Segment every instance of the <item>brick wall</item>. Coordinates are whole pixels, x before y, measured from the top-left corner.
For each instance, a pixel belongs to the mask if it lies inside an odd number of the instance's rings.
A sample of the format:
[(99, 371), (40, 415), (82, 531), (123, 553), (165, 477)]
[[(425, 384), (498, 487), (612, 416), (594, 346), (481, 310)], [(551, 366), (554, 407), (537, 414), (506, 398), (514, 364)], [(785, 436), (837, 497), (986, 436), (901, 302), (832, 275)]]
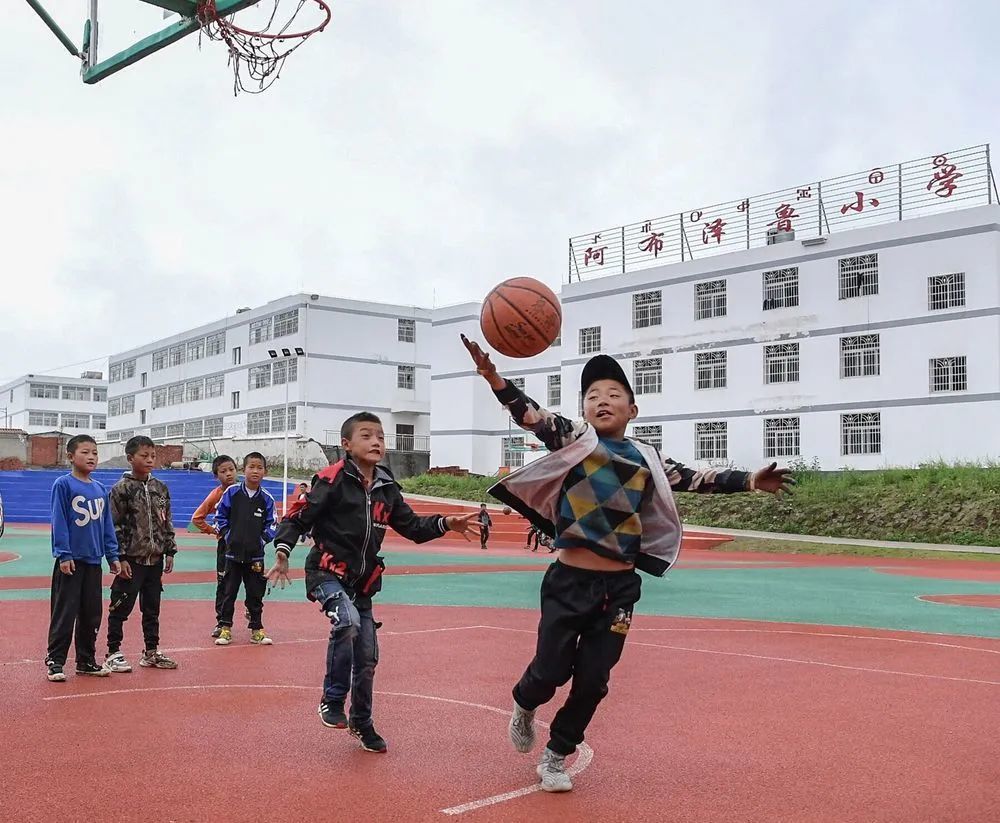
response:
[(30, 437), (28, 460), (29, 465), (37, 467), (51, 467), (64, 465), (68, 462), (65, 455), (65, 446), (68, 440), (60, 435), (34, 435)]

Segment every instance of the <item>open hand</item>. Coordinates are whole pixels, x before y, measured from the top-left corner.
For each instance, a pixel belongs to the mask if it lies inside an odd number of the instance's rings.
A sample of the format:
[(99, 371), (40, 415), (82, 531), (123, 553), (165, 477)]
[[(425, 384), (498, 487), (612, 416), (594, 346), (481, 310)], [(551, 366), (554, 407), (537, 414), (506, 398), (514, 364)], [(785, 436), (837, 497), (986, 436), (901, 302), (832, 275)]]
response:
[(174, 556), (170, 555), (164, 557), (164, 574), (168, 574), (172, 573), (174, 566)]
[(280, 551), (276, 555), (275, 563), (266, 575), (270, 588), (277, 586), (283, 590), (290, 583), (288, 557)]
[(463, 515), (449, 516), (445, 518), (445, 523), (448, 530), (461, 534), (468, 542), (471, 535), (479, 536), (481, 532), (481, 524), (474, 518), (478, 518), (478, 512), (473, 512)]
[(752, 488), (757, 491), (762, 491), (774, 494), (783, 492), (790, 493), (795, 481), (791, 470), (787, 468), (777, 468), (777, 463), (771, 463), (770, 465), (759, 470), (752, 477)]
[(505, 379), (499, 376), (495, 366), (490, 359), (490, 355), (481, 348), (477, 342), (469, 340), (463, 333), (461, 339), (464, 345), (469, 352), (476, 366), (477, 372), (484, 377), (494, 390), (502, 390), (506, 384)]
[(74, 560), (70, 559), (68, 560), (60, 562), (59, 567), (61, 572), (66, 575), (72, 575), (75, 570), (75, 565)]

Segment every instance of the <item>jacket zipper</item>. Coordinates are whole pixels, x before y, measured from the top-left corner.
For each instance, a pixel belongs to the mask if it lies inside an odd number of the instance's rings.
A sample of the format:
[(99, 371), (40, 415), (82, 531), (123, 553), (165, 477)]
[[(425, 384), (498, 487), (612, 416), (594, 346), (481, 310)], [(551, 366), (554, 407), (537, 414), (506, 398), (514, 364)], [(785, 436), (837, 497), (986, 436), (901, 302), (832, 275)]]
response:
[(148, 478), (143, 484), (144, 491), (147, 505), (147, 512), (149, 531), (149, 538), (151, 551), (155, 554), (155, 545), (153, 537), (153, 522), (151, 508), (151, 501), (148, 489)]

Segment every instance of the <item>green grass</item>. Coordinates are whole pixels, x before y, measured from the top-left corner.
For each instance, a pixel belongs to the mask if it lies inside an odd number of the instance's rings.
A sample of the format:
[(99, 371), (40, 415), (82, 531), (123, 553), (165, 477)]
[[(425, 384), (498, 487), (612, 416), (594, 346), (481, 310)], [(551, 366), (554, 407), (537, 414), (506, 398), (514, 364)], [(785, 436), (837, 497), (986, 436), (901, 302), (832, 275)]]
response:
[[(803, 464), (796, 467), (797, 489), (793, 496), (778, 498), (767, 495), (677, 495), (679, 510), (686, 523), (716, 527), (860, 539), (1000, 546), (1000, 467), (935, 464), (867, 472), (855, 471), (819, 472)], [(402, 481), (407, 492), (481, 502), (490, 500), (485, 492), (497, 478), (434, 476), (425, 475)]]
[(995, 562), (1000, 563), (1000, 554), (988, 554), (968, 552), (953, 552), (884, 548), (842, 544), (830, 544), (754, 538), (734, 538), (734, 540), (715, 547), (709, 551), (726, 552), (752, 552), (814, 555), (819, 556), (851, 556), (896, 559), (969, 560)]

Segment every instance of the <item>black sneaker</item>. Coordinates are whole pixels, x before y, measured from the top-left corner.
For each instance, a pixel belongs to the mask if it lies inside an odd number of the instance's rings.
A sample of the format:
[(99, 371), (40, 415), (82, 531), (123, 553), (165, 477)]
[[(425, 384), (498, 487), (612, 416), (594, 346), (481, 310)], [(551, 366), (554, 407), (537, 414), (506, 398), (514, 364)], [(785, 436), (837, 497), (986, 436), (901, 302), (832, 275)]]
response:
[(76, 671), (76, 675), (86, 675), (100, 677), (106, 677), (111, 675), (110, 670), (93, 662), (83, 663), (77, 662)]
[(330, 728), (342, 729), (347, 728), (348, 724), (347, 718), (344, 712), (344, 706), (343, 702), (337, 703), (329, 702), (322, 702), (318, 708), (318, 713), (324, 725)]
[(377, 753), (386, 753), (387, 749), (387, 742), (375, 731), (373, 726), (369, 726), (365, 728), (361, 729), (351, 726), (349, 732), (360, 740), (362, 747), (365, 751)]
[(52, 682), (62, 682), (66, 681), (66, 676), (62, 665), (56, 663), (51, 661), (46, 661), (47, 669), (47, 679)]

